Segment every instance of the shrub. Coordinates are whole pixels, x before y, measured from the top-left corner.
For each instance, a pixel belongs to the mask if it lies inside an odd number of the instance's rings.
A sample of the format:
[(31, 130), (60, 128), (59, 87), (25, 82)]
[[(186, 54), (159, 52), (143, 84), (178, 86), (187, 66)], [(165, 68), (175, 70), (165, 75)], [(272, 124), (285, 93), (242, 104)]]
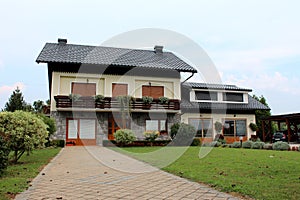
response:
[(52, 140), (50, 143), (51, 146), (58, 147), (62, 147), (62, 149), (65, 145), (65, 141), (63, 140)]
[[(176, 135), (175, 136), (172, 142), (174, 145), (183, 146), (190, 146), (190, 145), (192, 142), (196, 133), (196, 131), (194, 127), (188, 124), (182, 123), (180, 123), (179, 126), (178, 130), (179, 131), (172, 133)], [(171, 130), (172, 131), (172, 127)], [(173, 130), (174, 131), (176, 130)]]
[(180, 123), (174, 123), (171, 127), (171, 138), (174, 138), (176, 135), (179, 129), (180, 125)]
[(120, 144), (122, 145), (126, 145), (131, 143), (136, 140), (136, 138), (132, 131), (128, 129), (120, 129), (118, 130), (114, 133), (115, 141)]
[(161, 104), (167, 104), (169, 102), (169, 98), (165, 97), (161, 96), (163, 97), (159, 97), (159, 100)]
[(229, 146), (232, 148), (241, 148), (241, 143), (236, 141), (236, 142), (233, 143)]
[(13, 158), (12, 162), (16, 163), (21, 156), (22, 156), (25, 151), (29, 154), (34, 148), (39, 147), (43, 147), (47, 137), (48, 137), (48, 133), (46, 124), (39, 118), (34, 114), (29, 112), (21, 111), (17, 111), (13, 112), (0, 112), (0, 129), (3, 134), (6, 139), (7, 137), (7, 143), (10, 150), (14, 152), (13, 154)]
[(217, 141), (222, 144), (226, 144), (226, 141), (223, 135), (221, 134), (217, 134), (214, 139), (214, 141)]
[(144, 135), (146, 140), (149, 141), (154, 142), (152, 141), (156, 141), (154, 140), (159, 136), (159, 132), (157, 131), (145, 131), (143, 135)]
[(2, 134), (1, 136), (1, 129), (0, 132), (0, 161), (1, 159), (0, 166), (0, 178), (1, 176), (7, 167), (8, 163), (8, 156), (10, 151), (8, 147), (7, 142), (3, 136)]
[(298, 150), (300, 153), (300, 147), (299, 145)]
[(273, 143), (273, 147), (272, 145), (273, 150), (289, 150), (290, 147), (288, 143), (286, 142), (278, 141), (280, 142), (277, 142)]
[(265, 144), (264, 142), (261, 142), (257, 141), (259, 142), (254, 142), (252, 145), (252, 149), (263, 149)]
[(215, 139), (214, 137), (214, 141), (223, 140), (224, 140), (224, 136), (221, 134), (216, 134)]
[(246, 148), (250, 149), (252, 147), (253, 143), (252, 141), (246, 141), (242, 143), (242, 148)]
[(36, 115), (41, 119), (42, 119), (45, 124), (47, 125), (48, 137), (46, 138), (47, 142), (45, 144), (46, 146), (50, 146), (51, 144), (50, 140), (50, 136), (54, 134), (56, 131), (57, 130), (56, 125), (55, 119), (51, 117), (48, 117), (42, 114), (38, 114), (40, 115)]
[(194, 138), (191, 144), (191, 146), (201, 146), (201, 140), (198, 138)]

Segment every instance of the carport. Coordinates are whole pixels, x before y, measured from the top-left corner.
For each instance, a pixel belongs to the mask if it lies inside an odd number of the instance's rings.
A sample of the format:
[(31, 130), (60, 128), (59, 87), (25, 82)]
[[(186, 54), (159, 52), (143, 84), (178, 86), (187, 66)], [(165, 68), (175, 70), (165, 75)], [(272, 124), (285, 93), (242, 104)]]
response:
[(275, 115), (265, 118), (262, 122), (263, 131), (262, 129), (263, 137), (263, 141), (266, 141), (267, 138), (271, 138), (272, 136), (272, 122), (273, 122), (277, 123), (279, 131), (280, 130), (282, 130), (282, 127), (286, 125), (287, 129), (286, 131), (283, 131), (287, 134), (288, 138), (288, 142), (293, 142), (297, 141), (298, 137), (298, 135), (297, 135), (300, 131), (300, 113), (296, 113), (292, 114), (276, 115)]

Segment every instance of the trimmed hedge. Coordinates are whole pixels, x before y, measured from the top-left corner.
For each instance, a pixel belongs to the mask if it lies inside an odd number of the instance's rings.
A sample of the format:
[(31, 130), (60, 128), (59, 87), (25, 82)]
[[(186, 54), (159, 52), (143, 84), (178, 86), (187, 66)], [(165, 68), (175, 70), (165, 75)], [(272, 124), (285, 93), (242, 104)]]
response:
[(241, 148), (241, 143), (239, 142), (235, 142), (231, 144), (230, 147), (233, 148)]
[(263, 149), (265, 144), (264, 142), (255, 142), (253, 143), (251, 148), (254, 149)]
[[(132, 143), (124, 145), (121, 145), (114, 140), (103, 140), (103, 146), (106, 147), (140, 147), (151, 146), (151, 142), (149, 141), (143, 140), (137, 141), (133, 141)], [(156, 140), (152, 142), (152, 146), (164, 146), (168, 145), (171, 141), (172, 140)]]
[(250, 149), (252, 147), (253, 143), (252, 141), (246, 141), (242, 143), (242, 148), (245, 148)]
[(290, 148), (289, 144), (286, 142), (278, 141), (280, 142), (277, 142), (273, 143), (273, 147), (272, 145), (273, 150), (283, 150), (281, 151), (285, 150), (289, 150)]

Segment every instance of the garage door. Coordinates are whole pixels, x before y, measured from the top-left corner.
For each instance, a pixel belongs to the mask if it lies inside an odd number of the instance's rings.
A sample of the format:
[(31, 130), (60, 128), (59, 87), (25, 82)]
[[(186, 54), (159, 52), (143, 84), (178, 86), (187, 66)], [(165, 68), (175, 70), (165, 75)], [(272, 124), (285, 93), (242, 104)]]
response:
[(96, 145), (96, 120), (94, 119), (67, 119), (67, 137), (66, 135), (67, 140), (67, 144), (72, 145)]

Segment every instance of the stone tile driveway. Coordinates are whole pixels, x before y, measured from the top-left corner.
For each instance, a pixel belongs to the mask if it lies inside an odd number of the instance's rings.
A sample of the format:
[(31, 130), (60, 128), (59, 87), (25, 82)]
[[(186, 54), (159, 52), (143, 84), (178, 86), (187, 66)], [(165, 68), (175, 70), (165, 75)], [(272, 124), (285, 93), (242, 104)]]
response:
[[(117, 199), (199, 199), (228, 200), (239, 199), (228, 194), (219, 192), (211, 188), (167, 173), (152, 167), (144, 163), (118, 153), (109, 149), (102, 147), (92, 146), (94, 147), (66, 147), (52, 160), (32, 182), (32, 186), (26, 191), (16, 196), (16, 200), (55, 200), (60, 199), (64, 200), (83, 199), (106, 199), (108, 200)], [(120, 167), (125, 170), (115, 170)], [(138, 173), (129, 173), (134, 171)]]

